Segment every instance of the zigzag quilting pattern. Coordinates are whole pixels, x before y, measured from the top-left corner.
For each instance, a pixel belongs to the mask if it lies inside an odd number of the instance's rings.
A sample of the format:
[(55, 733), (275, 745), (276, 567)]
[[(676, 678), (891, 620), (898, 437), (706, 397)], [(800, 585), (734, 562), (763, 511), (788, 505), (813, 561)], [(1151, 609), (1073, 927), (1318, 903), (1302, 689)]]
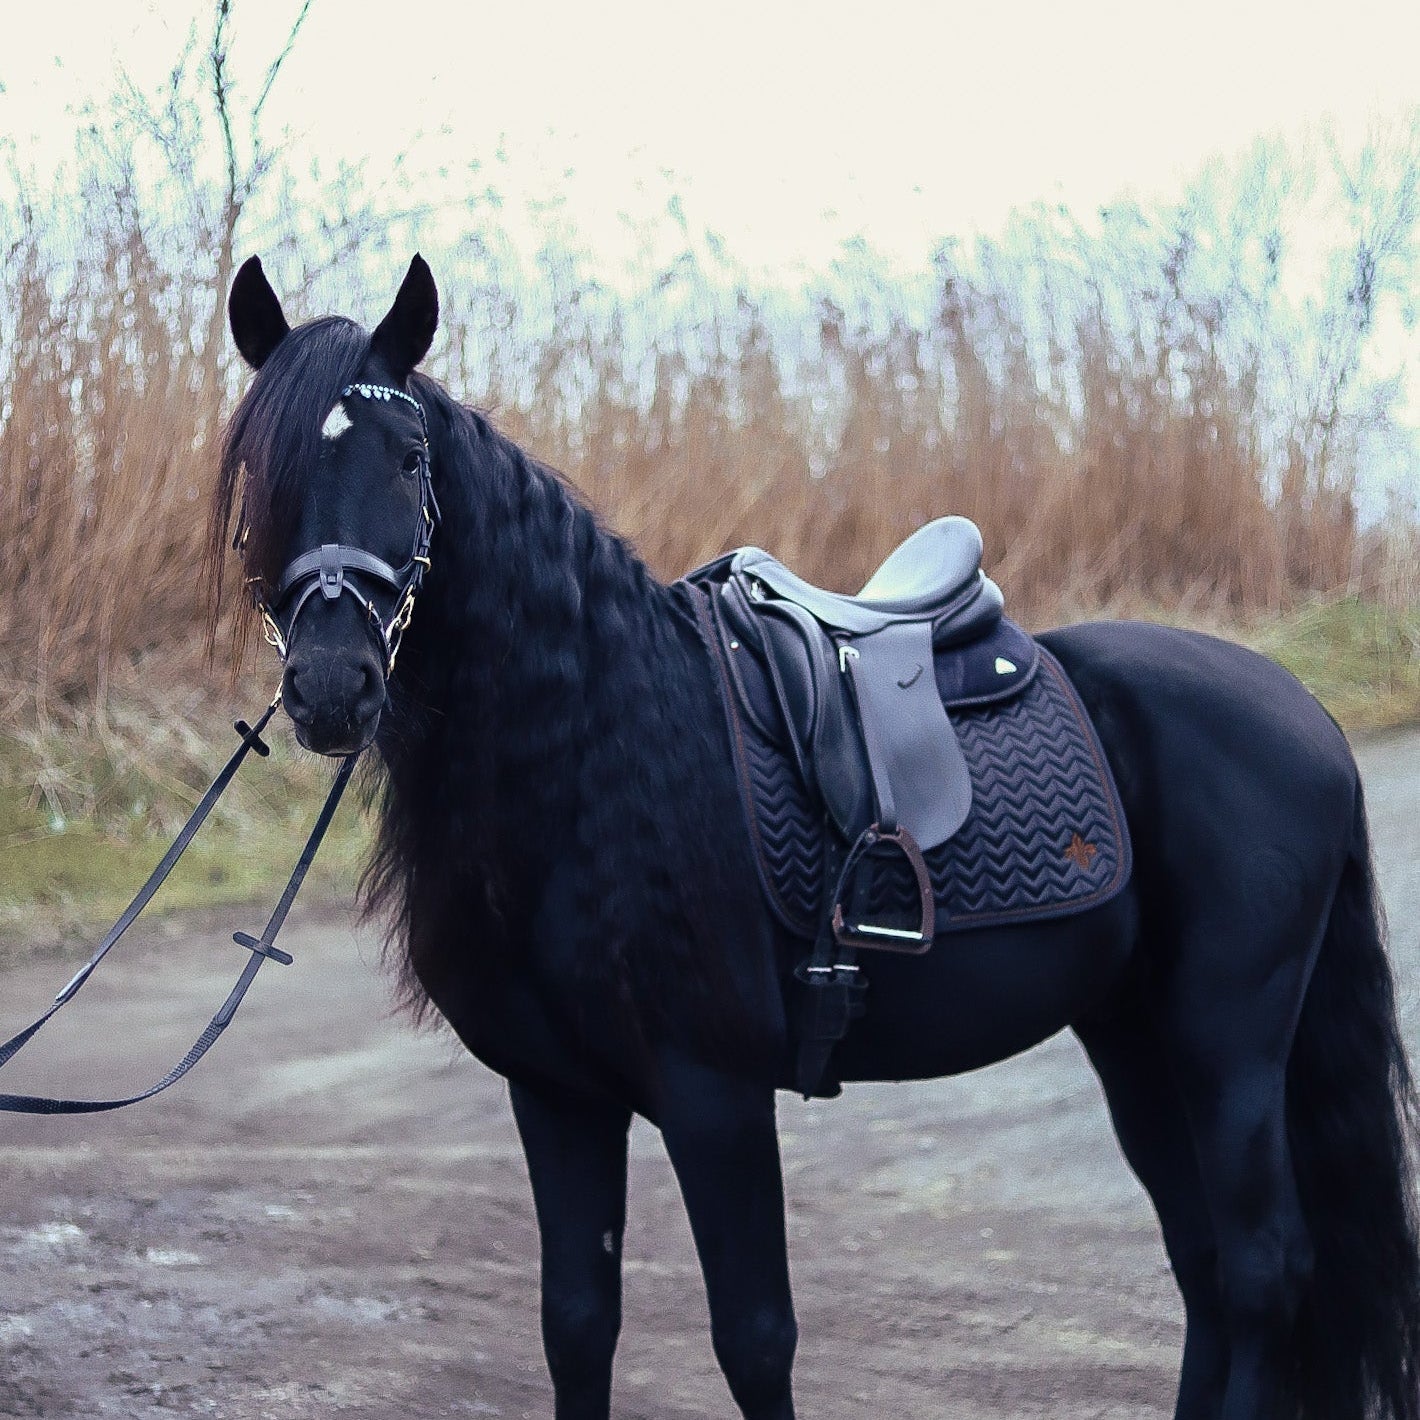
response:
[[(972, 777), (973, 806), (965, 825), (954, 837), (926, 854), (936, 897), (939, 933), (1012, 920), (1066, 915), (1107, 899), (1124, 884), (1130, 867), (1127, 831), (1106, 762), (1074, 691), (1052, 657), (1043, 651), (1040, 671), (1018, 697), (1002, 705), (950, 713)], [(770, 902), (791, 932), (812, 937), (822, 899), (822, 823), (790, 759), (751, 729), (743, 739)], [(911, 915), (915, 895), (907, 868), (895, 854), (876, 865), (864, 908), (880, 922)]]
[(751, 730), (744, 737), (746, 766), (752, 786), (759, 846), (773, 907), (791, 930), (812, 932), (821, 899), (822, 855), (822, 822), (812, 807), (788, 755)]

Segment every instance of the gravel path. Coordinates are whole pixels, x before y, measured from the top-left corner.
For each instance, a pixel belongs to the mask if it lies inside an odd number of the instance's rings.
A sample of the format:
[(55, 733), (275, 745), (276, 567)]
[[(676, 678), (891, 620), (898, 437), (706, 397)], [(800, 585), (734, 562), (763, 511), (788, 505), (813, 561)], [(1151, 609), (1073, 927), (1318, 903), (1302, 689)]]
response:
[[(416, 1034), (391, 1016), (374, 946), (337, 913), (297, 916), (286, 940), (297, 966), (266, 968), (234, 1029), (188, 1080), (158, 1100), (119, 1115), (76, 1120), (0, 1118), (0, 1415), (85, 1418), (194, 1413), (243, 1420), (317, 1417), (548, 1416), (551, 1402), (537, 1338), (536, 1243), (529, 1191), (501, 1083), (440, 1033)], [(953, 1420), (1164, 1416), (1170, 1413), (1182, 1318), (1147, 1201), (1119, 1158), (1097, 1085), (1073, 1039), (1061, 1036), (1025, 1056), (970, 1077), (921, 1085), (854, 1087), (838, 1102), (781, 1104), (793, 1269), (802, 1337), (796, 1374), (800, 1415), (818, 1420), (873, 1414)], [(225, 992), (240, 960), (226, 938), (236, 921), (196, 934), (194, 923), (161, 926), (124, 948), (6, 1077), (6, 1088), (110, 1093), (145, 1084), (182, 1050)], [(735, 1413), (708, 1346), (708, 1319), (687, 1225), (655, 1131), (634, 1130), (625, 1317), (615, 1390), (618, 1417), (727, 1417)], [(1411, 1046), (1420, 1039), (1420, 733), (1369, 742), (1361, 751)], [(19, 1024), (38, 1010), (65, 974), (51, 959), (0, 974), (0, 1022)]]

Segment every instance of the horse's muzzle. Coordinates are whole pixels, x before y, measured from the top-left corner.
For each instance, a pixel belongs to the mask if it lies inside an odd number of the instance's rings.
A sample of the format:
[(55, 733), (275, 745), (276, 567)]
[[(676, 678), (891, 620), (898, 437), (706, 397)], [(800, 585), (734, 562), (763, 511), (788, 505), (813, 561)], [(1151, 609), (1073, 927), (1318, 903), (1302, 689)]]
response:
[(292, 721), (298, 742), (306, 749), (329, 756), (342, 756), (361, 751), (373, 741), (386, 699), (384, 671), (371, 652), (353, 656), (313, 647), (309, 653), (289, 658), (283, 679), (283, 702)]

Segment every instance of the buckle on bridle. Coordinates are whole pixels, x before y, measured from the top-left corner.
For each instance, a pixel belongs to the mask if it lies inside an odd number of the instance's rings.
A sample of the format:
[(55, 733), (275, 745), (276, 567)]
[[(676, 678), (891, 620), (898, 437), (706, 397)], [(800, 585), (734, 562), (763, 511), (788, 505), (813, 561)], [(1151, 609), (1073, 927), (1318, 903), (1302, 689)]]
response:
[(287, 657), (287, 645), (285, 637), (270, 611), (264, 600), (258, 599), (258, 608), (262, 621), (263, 638), (277, 651), (279, 659), (284, 663)]
[(320, 548), (320, 560), (318, 572), (320, 589), (324, 600), (336, 600), (343, 590), (345, 582), (345, 570), (340, 555), (341, 550), (339, 544), (322, 544)]

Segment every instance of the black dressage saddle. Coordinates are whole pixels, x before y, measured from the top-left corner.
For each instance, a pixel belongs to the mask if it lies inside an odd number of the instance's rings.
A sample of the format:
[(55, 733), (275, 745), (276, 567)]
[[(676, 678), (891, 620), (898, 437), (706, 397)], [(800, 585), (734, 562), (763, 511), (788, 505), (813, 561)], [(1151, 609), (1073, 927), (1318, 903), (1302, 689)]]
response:
[[(901, 851), (922, 888), (922, 916), (914, 928), (854, 922), (840, 909), (835, 931), (862, 939), (857, 944), (924, 950), (933, 938), (930, 886), (922, 852), (943, 843), (961, 828), (971, 808), (971, 778), (940, 693), (933, 659), (940, 651), (983, 639), (1002, 622), (1003, 595), (981, 569), (982, 538), (974, 524), (961, 517), (943, 517), (916, 531), (891, 554), (855, 597), (816, 588), (760, 548), (744, 547), (691, 575), (719, 583), (718, 608), (726, 626), (756, 652), (769, 675), (800, 775), (821, 798), (854, 863), (869, 849)], [(1023, 667), (1001, 657), (998, 674), (1009, 681)]]
[(755, 863), (766, 900), (791, 935), (814, 944), (793, 972), (802, 989), (797, 1081), (805, 1096), (837, 1089), (825, 1072), (833, 1046), (864, 1008), (867, 980), (855, 956), (859, 950), (923, 953), (944, 933), (1079, 912), (1119, 892), (1131, 870), (1128, 836), (1109, 769), (1084, 709), (1054, 657), (1003, 615), (1003, 595), (981, 569), (982, 537), (967, 519), (947, 516), (922, 527), (893, 552), (855, 597), (816, 588), (758, 547), (740, 548), (690, 573), (682, 582), (718, 676)]

